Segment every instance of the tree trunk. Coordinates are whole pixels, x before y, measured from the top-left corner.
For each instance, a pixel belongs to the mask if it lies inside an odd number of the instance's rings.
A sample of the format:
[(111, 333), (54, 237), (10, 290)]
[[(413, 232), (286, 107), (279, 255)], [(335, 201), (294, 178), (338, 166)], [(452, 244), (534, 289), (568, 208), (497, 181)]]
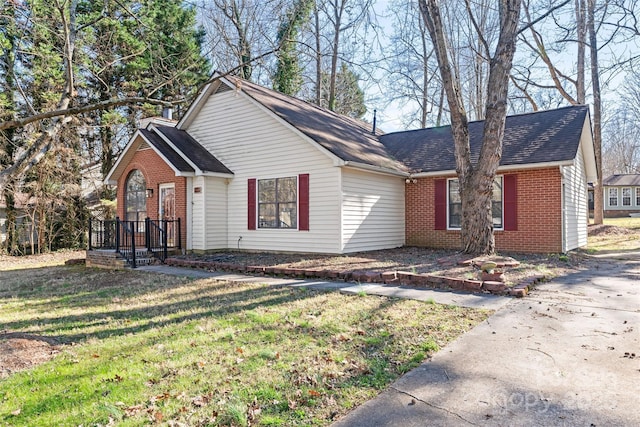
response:
[(338, 54), (341, 26), (342, 15), (345, 4), (344, 0), (334, 9), (334, 31), (331, 56), (331, 70), (330, 74), (328, 108), (329, 110), (334, 111), (336, 102), (337, 70)]
[[(459, 183), (462, 206), (461, 237), (462, 249), (468, 254), (492, 254), (495, 250), (491, 205), (493, 181), (501, 158), (505, 123), (509, 77), (515, 51), (521, 0), (501, 0), (499, 4), (500, 26), (500, 33), (495, 52), (490, 62), (486, 92), (488, 96), (486, 102), (483, 141), (477, 165), (472, 163), (471, 158), (467, 115), (463, 104), (459, 78), (453, 74), (449, 59), (444, 29), (437, 0), (426, 0), (420, 2), (421, 11), (433, 43), (450, 110), (456, 167)], [(483, 38), (482, 33), (477, 36)]]
[(316, 73), (315, 98), (315, 104), (319, 106), (321, 105), (322, 81), (322, 60), (321, 49), (319, 12), (317, 4), (317, 0), (314, 4), (315, 38), (315, 44), (316, 52), (315, 50)]
[(596, 160), (597, 178), (597, 182), (594, 188), (594, 224), (603, 224), (603, 209), (602, 162), (602, 129), (601, 120), (602, 116), (601, 105), (601, 92), (599, 76), (598, 54), (597, 35), (595, 25), (595, 0), (588, 0), (587, 11), (587, 23), (589, 34), (591, 72), (593, 96), (593, 125), (594, 147)]

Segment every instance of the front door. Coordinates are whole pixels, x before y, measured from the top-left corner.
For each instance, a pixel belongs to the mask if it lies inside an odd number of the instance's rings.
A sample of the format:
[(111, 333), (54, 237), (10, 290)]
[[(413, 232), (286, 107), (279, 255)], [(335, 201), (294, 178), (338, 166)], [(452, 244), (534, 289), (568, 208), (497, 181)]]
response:
[(169, 221), (166, 226), (167, 240), (167, 245), (170, 247), (175, 246), (176, 242), (176, 226), (174, 220), (176, 219), (175, 202), (175, 187), (173, 183), (159, 185), (159, 214), (158, 216), (160, 221), (166, 220)]

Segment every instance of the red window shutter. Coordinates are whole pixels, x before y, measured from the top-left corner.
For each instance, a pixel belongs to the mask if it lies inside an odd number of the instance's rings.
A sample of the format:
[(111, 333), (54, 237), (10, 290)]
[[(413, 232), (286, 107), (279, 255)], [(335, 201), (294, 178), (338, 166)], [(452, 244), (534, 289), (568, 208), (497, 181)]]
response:
[(517, 175), (513, 174), (512, 175), (503, 175), (503, 187), (504, 195), (503, 193), (504, 207), (504, 231), (517, 231)]
[(248, 179), (248, 230), (256, 230), (256, 179)]
[(300, 174), (298, 180), (298, 213), (299, 217), (298, 222), (298, 227), (299, 231), (309, 231), (309, 174)]
[(438, 179), (434, 181), (435, 187), (435, 199), (434, 203), (435, 211), (435, 230), (445, 230), (447, 223), (447, 194), (446, 196), (447, 188), (447, 179)]

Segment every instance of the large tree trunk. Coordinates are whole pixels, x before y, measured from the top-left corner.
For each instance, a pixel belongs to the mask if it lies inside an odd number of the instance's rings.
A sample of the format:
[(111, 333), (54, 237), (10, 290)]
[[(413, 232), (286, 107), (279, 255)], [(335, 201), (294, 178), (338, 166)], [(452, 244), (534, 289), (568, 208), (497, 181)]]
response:
[[(420, 2), (421, 11), (434, 46), (450, 109), (452, 133), (455, 145), (454, 149), (462, 206), (461, 237), (462, 249), (468, 254), (492, 254), (495, 250), (491, 205), (493, 181), (501, 158), (506, 115), (507, 95), (509, 76), (516, 47), (517, 28), (522, 0), (501, 0), (499, 4), (500, 24), (500, 34), (494, 55), (491, 59), (486, 93), (488, 94), (485, 112), (483, 142), (478, 163), (473, 165), (471, 158), (467, 115), (462, 101), (460, 80), (453, 74), (449, 59), (444, 28), (437, 0), (424, 0)], [(479, 39), (485, 40), (482, 34), (478, 34)]]
[(595, 0), (588, 0), (587, 23), (589, 34), (589, 40), (591, 72), (593, 96), (593, 130), (597, 175), (597, 182), (594, 188), (594, 224), (603, 224), (603, 207), (602, 166), (602, 131), (601, 120), (602, 116), (601, 105), (601, 92), (599, 76), (597, 36), (595, 25)]

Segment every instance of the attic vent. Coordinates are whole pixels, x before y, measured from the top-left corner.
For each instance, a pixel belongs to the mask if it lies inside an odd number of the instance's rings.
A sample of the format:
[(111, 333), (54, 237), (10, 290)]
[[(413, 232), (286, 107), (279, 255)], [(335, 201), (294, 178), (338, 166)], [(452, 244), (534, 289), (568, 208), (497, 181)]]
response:
[(223, 83), (221, 83), (215, 93), (220, 93), (233, 90), (232, 89), (232, 88)]
[(151, 148), (147, 142), (142, 142), (138, 148), (137, 151), (139, 151), (146, 150)]

